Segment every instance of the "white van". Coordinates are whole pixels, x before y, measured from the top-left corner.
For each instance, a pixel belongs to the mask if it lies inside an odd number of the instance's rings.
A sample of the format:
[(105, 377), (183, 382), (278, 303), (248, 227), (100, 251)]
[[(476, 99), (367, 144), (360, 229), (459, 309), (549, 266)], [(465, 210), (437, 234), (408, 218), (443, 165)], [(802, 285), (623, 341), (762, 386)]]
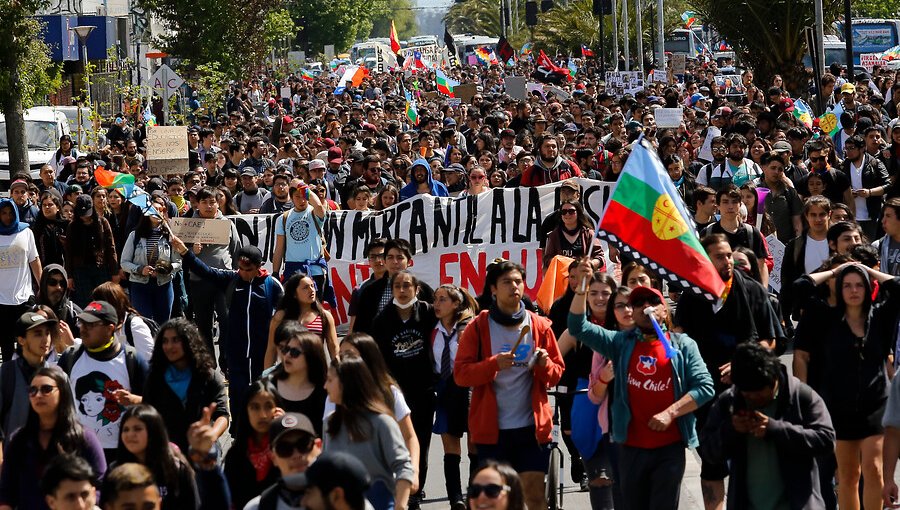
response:
[[(59, 140), (62, 135), (70, 133), (68, 121), (65, 114), (49, 106), (41, 106), (28, 109), (24, 114), (25, 126), (31, 176), (36, 180), (39, 176), (39, 171), (42, 165), (48, 162), (59, 147)], [(9, 148), (8, 143), (5, 117), (0, 113), (0, 193), (6, 194), (9, 188), (10, 180)]]
[(80, 107), (81, 134), (80, 139), (78, 137), (79, 107), (75, 106), (57, 106), (52, 109), (63, 113), (67, 118), (71, 135), (76, 144), (80, 152), (84, 152), (89, 145), (89, 138), (93, 129), (93, 125), (91, 119), (91, 109), (87, 107)]

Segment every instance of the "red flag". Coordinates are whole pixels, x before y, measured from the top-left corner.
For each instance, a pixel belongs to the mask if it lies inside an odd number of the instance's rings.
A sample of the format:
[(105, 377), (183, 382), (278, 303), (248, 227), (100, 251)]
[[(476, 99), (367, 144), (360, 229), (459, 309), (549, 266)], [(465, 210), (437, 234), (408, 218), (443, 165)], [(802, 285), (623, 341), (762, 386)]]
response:
[(593, 51), (585, 45), (581, 45), (581, 49), (582, 55), (585, 58), (590, 57), (594, 57), (595, 56)]
[(541, 81), (547, 83), (556, 83), (561, 84), (564, 82), (573, 80), (569, 69), (558, 67), (541, 49), (537, 61), (538, 67), (535, 71), (532, 76)]
[(401, 48), (398, 35), (395, 26), (393, 19), (391, 22), (390, 43), (391, 49), (394, 54), (398, 54), (400, 52)]

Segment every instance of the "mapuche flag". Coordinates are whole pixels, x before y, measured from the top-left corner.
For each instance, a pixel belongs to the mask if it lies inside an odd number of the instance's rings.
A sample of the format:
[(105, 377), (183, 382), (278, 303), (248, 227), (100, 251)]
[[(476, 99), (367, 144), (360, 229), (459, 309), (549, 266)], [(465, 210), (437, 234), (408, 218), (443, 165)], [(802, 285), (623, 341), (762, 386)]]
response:
[(452, 98), (455, 97), (453, 89), (456, 86), (460, 83), (449, 78), (444, 72), (439, 69), (435, 69), (435, 81), (439, 92)]
[(678, 282), (685, 288), (715, 303), (724, 293), (725, 285), (699, 241), (692, 218), (655, 151), (650, 149), (646, 141), (640, 140), (628, 158), (598, 226), (598, 236), (616, 244), (625, 252), (670, 282)]

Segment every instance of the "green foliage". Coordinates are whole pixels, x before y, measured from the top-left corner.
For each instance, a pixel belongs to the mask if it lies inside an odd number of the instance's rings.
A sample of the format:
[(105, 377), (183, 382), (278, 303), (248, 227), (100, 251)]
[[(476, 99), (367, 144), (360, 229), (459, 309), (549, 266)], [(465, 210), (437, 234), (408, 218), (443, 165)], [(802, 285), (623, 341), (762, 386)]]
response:
[(221, 71), (219, 62), (204, 64), (193, 65), (189, 62), (182, 62), (184, 67), (179, 67), (179, 70), (184, 70), (184, 76), (193, 89), (200, 93), (201, 108), (197, 111), (198, 115), (206, 114), (214, 115), (217, 109), (224, 105), (228, 91), (228, 80), (226, 74)]
[(854, 0), (851, 6), (854, 16), (862, 17), (883, 18), (897, 18), (900, 14), (900, 5), (894, 0)]
[[(739, 53), (740, 61), (755, 70), (756, 83), (770, 83), (772, 75), (779, 74), (784, 78), (786, 88), (794, 93), (799, 93), (806, 83), (801, 60), (806, 51), (804, 28), (814, 25), (814, 0), (746, 0), (730, 3), (728, 9), (723, 9), (721, 0), (691, 0), (692, 5), (701, 20), (715, 28)], [(841, 11), (843, 0), (823, 0), (825, 23), (830, 24)]]
[(61, 66), (52, 62), (48, 47), (43, 41), (42, 32), (44, 28), (40, 22), (31, 15), (45, 4), (41, 1), (33, 1), (14, 2), (10, 0), (0, 0), (0, 18), (4, 19), (0, 26), (0, 99), (0, 104), (7, 104), (11, 98), (18, 98), (26, 109), (43, 100), (47, 94), (58, 91), (62, 85)]
[(388, 0), (330, 0), (323, 2), (314, 2), (306, 0), (299, 0), (291, 3), (288, 7), (300, 30), (299, 39), (309, 55), (323, 51), (325, 45), (334, 44), (337, 53), (345, 51), (357, 40), (364, 39), (372, 32), (374, 19), (388, 15)]
[(279, 8), (269, 12), (266, 18), (264, 31), (266, 40), (270, 47), (274, 46), (284, 39), (291, 38), (296, 34), (296, 26), (287, 9)]
[[(502, 32), (500, 17), (500, 3), (496, 0), (466, 0), (460, 3), (454, 3), (443, 18), (451, 33), (455, 34), (464, 33), (494, 37), (499, 37)], [(518, 19), (519, 23), (507, 28), (507, 38), (512, 46), (517, 48), (529, 40), (529, 30), (525, 23), (525, 1), (518, 1), (518, 13), (513, 12), (512, 19), (513, 24)]]
[(396, 0), (388, 7), (388, 11), (383, 15), (376, 17), (373, 21), (373, 27), (369, 37), (389, 37), (390, 31), (390, 24), (393, 19), (399, 38), (406, 39), (418, 34), (418, 25), (413, 8), (413, 4), (411, 0)]
[(163, 36), (155, 41), (159, 48), (174, 56), (190, 59), (196, 65), (218, 62), (228, 78), (242, 78), (265, 61), (273, 39), (260, 35), (270, 22), (278, 29), (278, 36), (283, 37), (288, 29), (278, 0), (138, 0), (142, 7), (155, 16), (166, 29)]

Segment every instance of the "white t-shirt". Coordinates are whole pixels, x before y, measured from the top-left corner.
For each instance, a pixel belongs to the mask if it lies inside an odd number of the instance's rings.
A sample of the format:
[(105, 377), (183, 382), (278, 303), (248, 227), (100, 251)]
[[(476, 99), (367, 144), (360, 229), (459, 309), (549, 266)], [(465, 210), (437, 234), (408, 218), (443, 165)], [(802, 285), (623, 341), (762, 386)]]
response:
[[(151, 359), (155, 343), (155, 339), (151, 334), (150, 329), (145, 322), (142, 317), (134, 316), (131, 322), (131, 327), (134, 344), (133, 346), (140, 357), (149, 363)], [(127, 335), (125, 331), (127, 320), (121, 328), (116, 329), (114, 335), (117, 341), (122, 345), (128, 345)]]
[(811, 274), (819, 268), (829, 256), (829, 249), (827, 239), (819, 241), (813, 239), (807, 235), (804, 264), (805, 274)]
[[(391, 388), (394, 401), (394, 416), (397, 422), (399, 422), (409, 415), (411, 411), (401, 390), (396, 386), (392, 384)], [(323, 419), (327, 426), (327, 420), (330, 415), (334, 413), (336, 405), (330, 400), (330, 397), (326, 397), (323, 415)]]
[(107, 361), (94, 360), (87, 352), (82, 353), (73, 366), (70, 377), (77, 415), (82, 425), (96, 433), (103, 449), (116, 449), (118, 443), (121, 418), (127, 408), (112, 398), (115, 390), (124, 389), (130, 391), (132, 389), (126, 363), (126, 351), (124, 346), (115, 358)]
[(11, 235), (0, 235), (0, 304), (7, 305), (16, 305), (24, 303), (33, 295), (31, 283), (31, 271), (29, 263), (39, 258), (34, 237), (31, 229), (26, 229)]
[[(851, 160), (849, 167), (850, 171), (851, 189), (858, 190), (863, 188), (862, 180), (861, 177), (862, 167), (856, 167)], [(856, 210), (855, 216), (858, 221), (870, 219), (866, 203), (866, 199), (858, 196), (854, 199)]]

